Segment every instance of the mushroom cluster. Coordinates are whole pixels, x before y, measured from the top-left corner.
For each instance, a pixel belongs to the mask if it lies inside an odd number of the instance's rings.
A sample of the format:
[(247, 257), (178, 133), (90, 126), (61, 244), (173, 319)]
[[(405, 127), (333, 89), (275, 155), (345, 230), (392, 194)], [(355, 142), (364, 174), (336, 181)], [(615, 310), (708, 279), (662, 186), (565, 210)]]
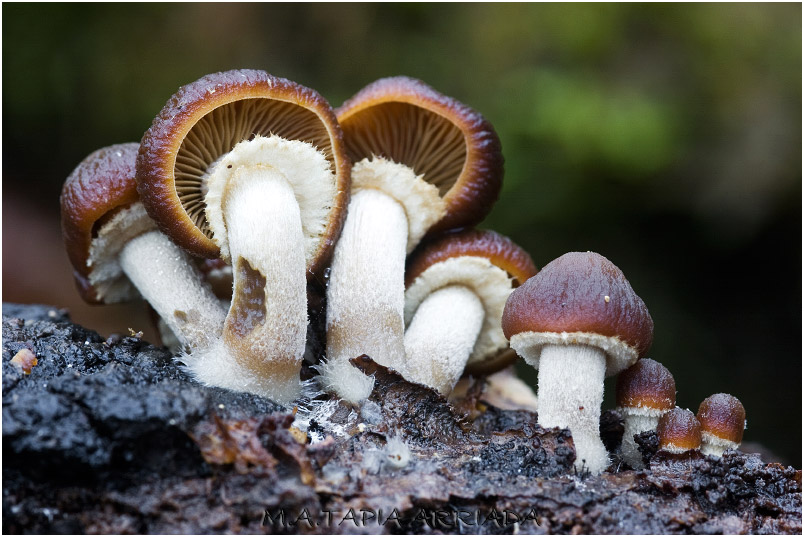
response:
[[(538, 370), (538, 421), (542, 426), (568, 428), (574, 437), (578, 466), (598, 474), (609, 466), (609, 456), (598, 434), (605, 377), (618, 374), (618, 406), (626, 420), (621, 459), (635, 469), (642, 465), (633, 435), (658, 428), (661, 444), (670, 450), (689, 445), (672, 436), (681, 423), (695, 421), (704, 452), (717, 456), (740, 445), (746, 414), (736, 399), (721, 393), (703, 402), (697, 416), (676, 418), (674, 379), (662, 365), (645, 357), (653, 338), (653, 321), (643, 303), (620, 270), (604, 256), (589, 252), (568, 253), (538, 271), (529, 254), (502, 234), (475, 229), (495, 204), (502, 184), (503, 158), (495, 128), (477, 112), (416, 79), (395, 76), (369, 84), (335, 111), (317, 91), (255, 69), (210, 74), (180, 88), (165, 104), (139, 142), (103, 148), (86, 158), (66, 180), (61, 197), (63, 234), (79, 290), (87, 301), (100, 304), (144, 297), (182, 350), (178, 359), (200, 383), (264, 396), (289, 406), (302, 395), (301, 371), (305, 355), (312, 360), (318, 387), (350, 403), (361, 403), (373, 390), (373, 381), (349, 362), (362, 354), (447, 397), (463, 375), (485, 376), (511, 365), (518, 355)], [(325, 352), (311, 355), (310, 297), (323, 304)]]

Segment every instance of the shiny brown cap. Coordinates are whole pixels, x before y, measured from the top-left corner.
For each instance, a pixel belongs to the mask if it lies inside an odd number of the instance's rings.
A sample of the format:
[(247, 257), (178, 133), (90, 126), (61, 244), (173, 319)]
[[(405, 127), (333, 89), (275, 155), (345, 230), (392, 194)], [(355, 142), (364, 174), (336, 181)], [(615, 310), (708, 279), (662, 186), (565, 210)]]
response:
[(537, 269), (529, 254), (507, 237), (493, 231), (485, 230), (466, 229), (460, 231), (444, 233), (422, 244), (412, 253), (407, 262), (405, 281), (407, 287), (422, 273), (431, 266), (447, 259), (463, 256), (483, 257), (496, 266), (507, 272), (514, 280), (514, 287), (518, 286), (537, 273)]
[(742, 403), (734, 396), (723, 393), (719, 393), (710, 396), (701, 403), (698, 410), (697, 417), (700, 422), (702, 431), (713, 435), (721, 439), (741, 444), (746, 421), (746, 414)]
[(181, 88), (172, 96), (143, 137), (137, 161), (137, 183), (142, 202), (161, 230), (189, 252), (200, 257), (217, 257), (219, 252), (206, 222), (202, 177), (212, 163), (233, 149), (234, 145), (253, 136), (274, 134), (289, 139), (309, 142), (325, 155), (336, 178), (336, 198), (333, 202), (326, 229), (308, 267), (308, 276), (319, 275), (328, 263), (334, 246), (341, 229), (349, 199), (351, 164), (346, 157), (342, 133), (334, 113), (326, 100), (315, 91), (288, 80), (257, 70), (234, 70), (207, 75)]
[(426, 181), (437, 186), (447, 205), (447, 213), (442, 220), (431, 227), (432, 232), (472, 226), (480, 222), (487, 215), (498, 198), (503, 176), (503, 158), (499, 139), (491, 124), (477, 112), (462, 103), (441, 94), (420, 80), (402, 76), (379, 79), (365, 87), (335, 111), (343, 128), (350, 158), (355, 162), (374, 155), (387, 158), (410, 167)]
[(649, 358), (644, 358), (639, 360), (632, 366), (619, 374), (616, 385), (616, 403), (618, 407), (663, 411), (670, 410), (675, 407), (676, 399), (676, 388), (673, 376), (668, 369), (658, 362)]
[(67, 253), (74, 270), (76, 285), (83, 299), (90, 303), (101, 303), (89, 281), (90, 268), (87, 264), (92, 240), (102, 225), (120, 209), (125, 208), (138, 201), (135, 178), (135, 164), (138, 147), (136, 143), (114, 145), (97, 150), (84, 159), (67, 178), (63, 186), (60, 199), (62, 232)]
[(689, 450), (700, 449), (702, 440), (701, 426), (694, 414), (689, 410), (676, 407), (663, 415), (659, 420), (656, 431), (658, 436), (660, 449), (674, 453), (682, 453)]
[(573, 252), (565, 254), (544, 266), (540, 272), (512, 292), (507, 302), (502, 321), (503, 330), (507, 338), (523, 332), (556, 333), (582, 332), (617, 338), (636, 350), (639, 356), (644, 356), (652, 344), (653, 332), (653, 321), (644, 303), (636, 294), (620, 269), (603, 256), (592, 252)]

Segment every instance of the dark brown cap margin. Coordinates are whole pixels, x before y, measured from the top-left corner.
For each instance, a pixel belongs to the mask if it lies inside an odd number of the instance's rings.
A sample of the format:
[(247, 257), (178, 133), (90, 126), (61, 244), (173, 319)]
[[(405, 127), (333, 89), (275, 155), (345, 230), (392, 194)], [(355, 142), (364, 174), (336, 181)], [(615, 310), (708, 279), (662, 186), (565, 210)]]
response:
[(135, 164), (138, 148), (137, 142), (114, 145), (97, 150), (85, 158), (66, 179), (60, 197), (62, 233), (67, 253), (74, 270), (74, 276), (79, 293), (86, 302), (96, 304), (100, 302), (88, 280), (91, 269), (87, 265), (93, 233), (97, 231), (96, 224), (111, 212), (128, 206), (138, 201), (135, 178)]

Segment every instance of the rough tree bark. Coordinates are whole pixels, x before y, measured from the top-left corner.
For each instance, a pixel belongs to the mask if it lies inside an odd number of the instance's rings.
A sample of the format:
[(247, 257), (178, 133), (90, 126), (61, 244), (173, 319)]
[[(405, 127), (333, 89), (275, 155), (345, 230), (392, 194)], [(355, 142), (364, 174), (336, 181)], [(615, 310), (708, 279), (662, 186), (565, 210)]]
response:
[[(649, 465), (645, 471), (624, 470), (615, 459), (610, 471), (591, 478), (573, 471), (574, 449), (569, 431), (541, 429), (530, 411), (503, 411), (482, 402), (478, 388), (456, 407), (432, 390), (409, 382), (363, 356), (352, 363), (376, 379), (375, 391), (365, 404), (355, 408), (321, 396), (293, 414), (260, 397), (201, 386), (191, 381), (163, 348), (151, 346), (134, 336), (106, 339), (70, 322), (66, 312), (47, 307), (3, 305), (3, 531), (12, 533), (582, 533), (801, 533), (801, 471), (763, 462), (757, 455), (730, 451), (721, 460), (706, 457), (674, 458), (655, 453), (655, 436), (640, 438)], [(610, 450), (623, 432), (615, 414), (607, 413), (601, 427)], [(25, 348), (38, 358), (28, 373), (11, 359)]]

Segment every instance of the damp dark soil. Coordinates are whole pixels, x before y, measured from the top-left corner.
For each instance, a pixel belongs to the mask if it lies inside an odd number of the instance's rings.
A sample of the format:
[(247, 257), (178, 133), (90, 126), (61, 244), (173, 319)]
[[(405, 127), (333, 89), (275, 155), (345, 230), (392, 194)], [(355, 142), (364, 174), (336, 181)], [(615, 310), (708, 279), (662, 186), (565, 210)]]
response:
[(3, 304), (3, 483), (2, 528), (5, 533), (570, 533), (743, 533), (802, 534), (801, 471), (763, 460), (756, 454), (729, 451), (720, 459), (700, 456), (672, 457), (656, 452), (655, 434), (638, 438), (649, 467), (644, 471), (631, 471), (615, 457), (623, 426), (616, 412), (603, 413), (601, 432), (608, 449), (616, 451), (610, 469), (597, 477), (574, 471), (575, 452), (569, 431), (539, 428), (531, 411), (498, 409), (483, 401), (481, 388), (469, 390), (466, 400), (451, 404), (431, 390), (408, 382), (364, 356), (353, 360), (355, 366), (376, 377), (375, 391), (359, 408), (320, 396), (290, 411), (259, 397), (200, 386), (189, 378), (164, 348), (152, 346), (134, 335), (105, 338), (70, 322), (67, 312), (48, 307)]

